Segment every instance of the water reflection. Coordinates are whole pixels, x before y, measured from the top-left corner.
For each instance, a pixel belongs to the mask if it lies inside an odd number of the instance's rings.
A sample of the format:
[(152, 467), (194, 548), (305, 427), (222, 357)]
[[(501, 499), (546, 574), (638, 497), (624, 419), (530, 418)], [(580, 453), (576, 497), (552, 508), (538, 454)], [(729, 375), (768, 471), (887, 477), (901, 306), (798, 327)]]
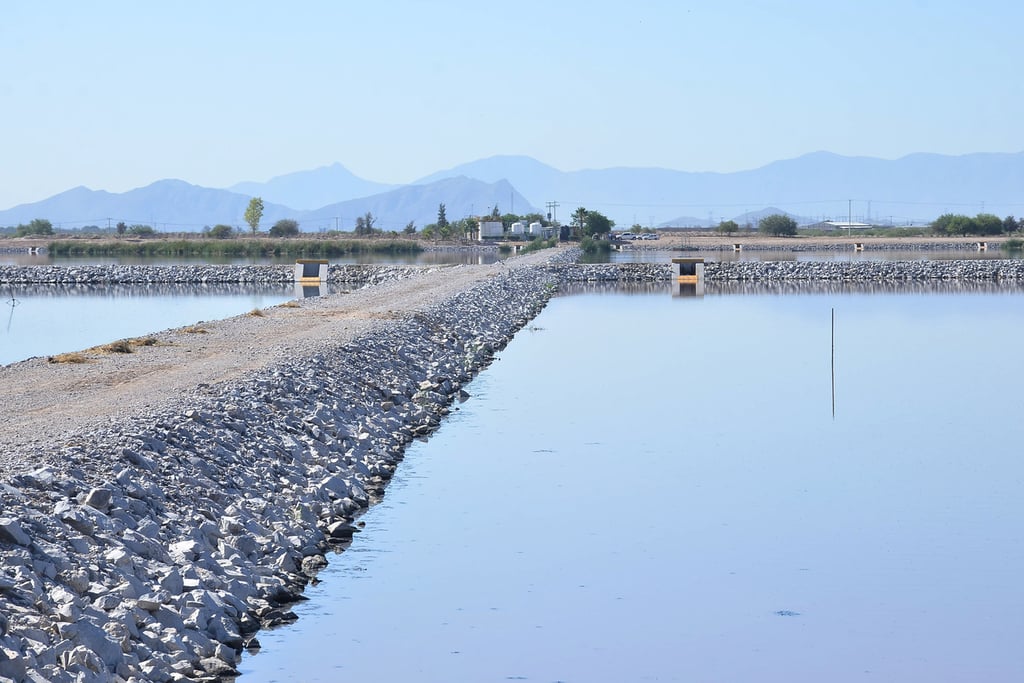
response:
[(4, 286), (12, 296), (39, 298), (94, 297), (121, 297), (125, 298), (146, 297), (180, 297), (257, 295), (262, 296), (283, 296), (293, 292), (292, 283), (249, 284), (241, 283), (80, 283), (78, 284), (16, 284)]
[(46, 356), (75, 351), (121, 339), (135, 337), (208, 320), (217, 320), (282, 303), (296, 297), (293, 283), (260, 285), (230, 284), (187, 284), (154, 283), (140, 284), (12, 285), (3, 288), (4, 300), (11, 309), (6, 312), (6, 325), (0, 329), (0, 366), (36, 356)]

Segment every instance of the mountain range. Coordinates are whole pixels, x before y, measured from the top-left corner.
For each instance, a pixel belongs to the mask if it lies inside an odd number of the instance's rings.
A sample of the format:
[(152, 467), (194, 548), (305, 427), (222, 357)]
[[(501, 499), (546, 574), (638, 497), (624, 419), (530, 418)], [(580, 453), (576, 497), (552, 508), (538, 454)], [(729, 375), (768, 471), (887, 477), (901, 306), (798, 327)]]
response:
[(419, 228), (436, 221), (439, 204), (445, 204), (448, 219), (488, 213), (496, 206), (501, 213), (542, 213), (549, 210), (564, 223), (578, 206), (602, 212), (623, 228), (636, 224), (647, 226), (709, 226), (729, 218), (741, 223), (767, 211), (784, 211), (807, 223), (822, 219), (857, 220), (886, 224), (921, 224), (947, 212), (970, 214), (989, 212), (1001, 216), (1024, 213), (1024, 152), (959, 155), (915, 154), (892, 160), (817, 152), (750, 170), (730, 173), (690, 172), (656, 168), (615, 168), (564, 172), (525, 156), (495, 156), (439, 171), (408, 185), (396, 186), (361, 179), (339, 164), (277, 176), (265, 182), (245, 181), (224, 189), (201, 187), (179, 180), (163, 180), (120, 194), (78, 187), (46, 199), (0, 211), (0, 226), (9, 226), (44, 217), (60, 227), (103, 226), (120, 221), (148, 224), (162, 231), (193, 231), (219, 223), (245, 227), (242, 217), (252, 195), (264, 199), (263, 228), (284, 217), (298, 220), (304, 231), (351, 230), (357, 217), (371, 211), (382, 229), (399, 231), (411, 221)]

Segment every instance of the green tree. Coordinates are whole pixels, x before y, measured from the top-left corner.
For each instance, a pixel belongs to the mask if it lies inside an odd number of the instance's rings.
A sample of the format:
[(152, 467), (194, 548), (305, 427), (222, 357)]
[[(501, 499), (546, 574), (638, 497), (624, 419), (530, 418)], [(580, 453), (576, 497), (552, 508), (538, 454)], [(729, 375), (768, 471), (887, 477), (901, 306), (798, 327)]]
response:
[(472, 239), (476, 234), (479, 226), (478, 221), (474, 218), (466, 217), (456, 222), (454, 232), (467, 239)]
[(1011, 233), (1016, 231), (1019, 229), (1020, 225), (1013, 215), (1009, 215), (1003, 219), (1002, 226), (1003, 232), (1007, 233)]
[(730, 235), (737, 232), (739, 230), (739, 226), (734, 220), (729, 220), (727, 221), (721, 221), (716, 230), (718, 233)]
[(975, 216), (974, 220), (975, 234), (986, 236), (993, 235), (997, 235), (1003, 233), (1003, 224), (1002, 219), (995, 215), (990, 213), (980, 213)]
[(412, 235), (416, 233), (416, 227), (414, 221), (408, 222), (403, 231), (403, 233), (408, 235)]
[(522, 221), (521, 217), (516, 214), (509, 213), (501, 215), (501, 220), (505, 229), (508, 230), (510, 229), (513, 223)]
[(292, 219), (280, 219), (269, 229), (269, 236), (277, 238), (285, 238), (298, 236), (300, 231), (298, 222)]
[(976, 229), (973, 219), (965, 215), (948, 213), (939, 216), (931, 225), (932, 231), (939, 235), (965, 235), (974, 233)]
[(234, 231), (231, 225), (218, 224), (209, 229), (207, 235), (212, 238), (219, 239), (224, 239), (232, 237)]
[(30, 221), (27, 225), (19, 224), (16, 229), (16, 235), (20, 237), (25, 236), (47, 236), (55, 234), (50, 220), (37, 218)]
[(118, 235), (124, 235), (127, 230), (127, 224), (123, 221), (119, 221), (116, 226), (116, 231)]
[(142, 224), (135, 224), (128, 227), (127, 232), (132, 235), (142, 237), (154, 236), (155, 231), (151, 226)]
[(368, 211), (364, 216), (357, 217), (356, 221), (355, 232), (358, 235), (366, 236), (371, 235), (375, 232), (374, 228), (374, 224), (376, 220), (372, 213)]
[(584, 223), (584, 236), (596, 237), (610, 233), (614, 227), (615, 223), (610, 219), (599, 212), (595, 211), (587, 211)]
[(264, 207), (263, 201), (261, 197), (253, 197), (250, 201), (244, 213), (244, 220), (250, 226), (253, 236), (257, 235), (258, 227), (263, 215)]
[(436, 224), (439, 228), (443, 228), (448, 226), (449, 222), (446, 216), (446, 207), (444, 203), (440, 203), (438, 211), (438, 216)]
[(574, 237), (578, 239), (583, 236), (584, 229), (588, 212), (585, 208), (581, 206), (574, 211), (571, 216), (571, 225)]
[(761, 219), (759, 229), (761, 233), (776, 236), (792, 236), (796, 234), (797, 230), (797, 222), (792, 218), (783, 214), (772, 214)]

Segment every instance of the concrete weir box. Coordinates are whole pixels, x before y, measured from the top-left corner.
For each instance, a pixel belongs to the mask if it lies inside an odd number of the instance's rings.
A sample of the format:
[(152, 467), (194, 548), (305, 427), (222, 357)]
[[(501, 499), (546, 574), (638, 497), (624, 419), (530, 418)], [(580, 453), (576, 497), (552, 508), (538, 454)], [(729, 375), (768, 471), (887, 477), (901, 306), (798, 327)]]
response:
[(703, 283), (704, 273), (704, 258), (684, 258), (672, 258), (672, 272), (677, 281), (689, 283)]
[(673, 297), (702, 297), (704, 293), (704, 258), (691, 258), (672, 258), (672, 270), (674, 278)]
[(303, 284), (317, 284), (326, 283), (328, 278), (328, 261), (321, 259), (300, 259), (295, 261), (294, 277), (294, 281)]

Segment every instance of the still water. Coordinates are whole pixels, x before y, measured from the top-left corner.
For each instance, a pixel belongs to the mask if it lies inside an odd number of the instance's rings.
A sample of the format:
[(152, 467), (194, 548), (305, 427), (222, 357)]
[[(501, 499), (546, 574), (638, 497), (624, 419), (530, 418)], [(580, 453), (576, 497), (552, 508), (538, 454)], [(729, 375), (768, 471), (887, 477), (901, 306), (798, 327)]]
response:
[(81, 350), (98, 345), (204, 321), (221, 319), (275, 305), (296, 297), (294, 285), (263, 286), (249, 285), (90, 285), (58, 286), (10, 285), (0, 289), (0, 366), (36, 356), (46, 356)]
[(1024, 330), (1024, 297), (1021, 293), (737, 295), (673, 298), (665, 290), (650, 294), (588, 294), (558, 298), (502, 352), (499, 360), (467, 387), (472, 395), (428, 442), (413, 444), (381, 504), (369, 510), (350, 550), (333, 557), (292, 626), (258, 634), (264, 650), (243, 660), (241, 681), (723, 681), (1015, 681), (1024, 678), (1024, 589), (1024, 462), (1020, 457), (1024, 428), (1020, 415), (1024, 360), (1014, 346)]

